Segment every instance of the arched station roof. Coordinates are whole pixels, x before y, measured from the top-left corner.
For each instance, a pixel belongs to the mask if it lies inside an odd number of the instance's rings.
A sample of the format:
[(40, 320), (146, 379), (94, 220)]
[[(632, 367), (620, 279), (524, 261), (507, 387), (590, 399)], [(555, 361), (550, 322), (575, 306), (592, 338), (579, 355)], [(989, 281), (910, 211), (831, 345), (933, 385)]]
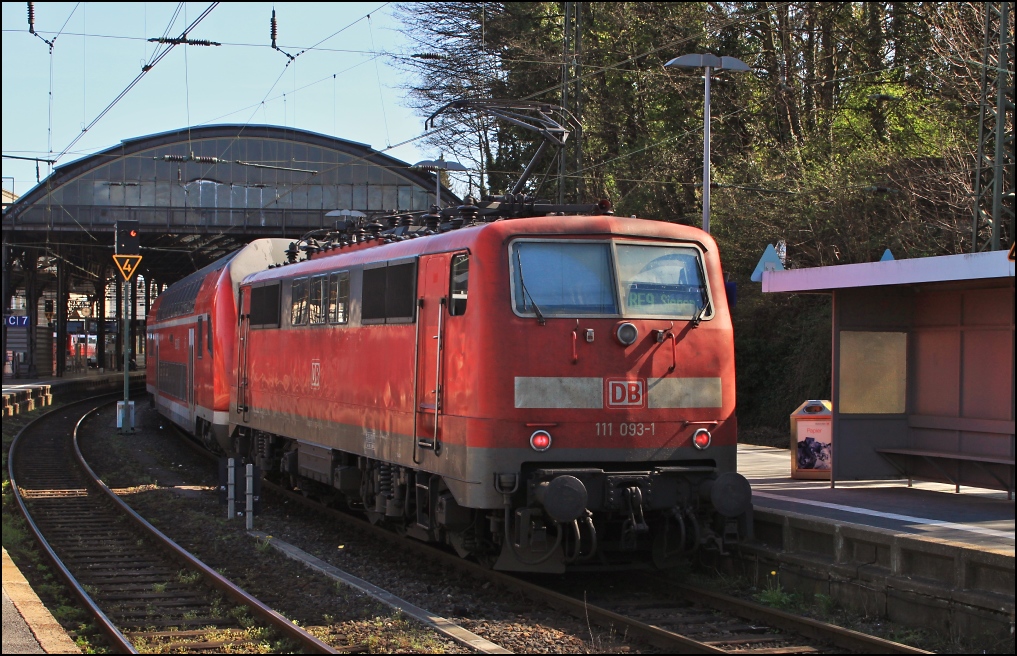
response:
[[(324, 216), (332, 210), (351, 210), (366, 214), (426, 210), (434, 201), (435, 175), (412, 170), (407, 163), (377, 152), (368, 145), (303, 130), (267, 125), (216, 125), (188, 128), (124, 140), (121, 144), (62, 166), (3, 212), (4, 241), (17, 251), (19, 247), (56, 250), (75, 265), (93, 271), (96, 263), (111, 265), (116, 220), (139, 220), (143, 261), (139, 270), (167, 283), (179, 279), (253, 239), (263, 237), (297, 238), (311, 230), (333, 226), (336, 218)], [(459, 202), (448, 190), (442, 189), (443, 203)]]

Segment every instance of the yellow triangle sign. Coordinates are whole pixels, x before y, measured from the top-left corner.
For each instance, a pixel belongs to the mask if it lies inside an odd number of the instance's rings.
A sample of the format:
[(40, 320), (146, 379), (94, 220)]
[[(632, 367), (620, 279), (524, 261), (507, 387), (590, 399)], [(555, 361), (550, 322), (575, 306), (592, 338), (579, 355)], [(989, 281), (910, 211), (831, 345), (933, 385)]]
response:
[(129, 281), (135, 272), (142, 258), (142, 255), (113, 255), (113, 260), (121, 273), (125, 281)]
[(1015, 245), (1017, 245), (1017, 242), (1013, 242), (1015, 243), (1012, 243), (1010, 249), (1009, 248), (1008, 259), (1012, 262), (1016, 261), (1015, 260)]

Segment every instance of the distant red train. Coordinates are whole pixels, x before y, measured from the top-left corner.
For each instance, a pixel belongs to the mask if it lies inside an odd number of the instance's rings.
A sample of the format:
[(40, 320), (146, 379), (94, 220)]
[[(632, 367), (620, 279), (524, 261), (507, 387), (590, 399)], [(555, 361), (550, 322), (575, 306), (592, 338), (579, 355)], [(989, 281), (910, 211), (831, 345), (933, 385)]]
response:
[(717, 246), (709, 235), (693, 227), (600, 214), (484, 220), (468, 207), (459, 217), (431, 216), (427, 226), (406, 216), (339, 236), (324, 245), (305, 240), (306, 257), (282, 240), (259, 240), (173, 285), (157, 299), (149, 319), (148, 386), (160, 412), (218, 450), (247, 457), (267, 474), (324, 497), (331, 496), (417, 539), (446, 543), (460, 554), (504, 570), (557, 572), (586, 567), (669, 566), (699, 547), (721, 549), (746, 537), (751, 527), (751, 489), (736, 469), (735, 371), (732, 325)]

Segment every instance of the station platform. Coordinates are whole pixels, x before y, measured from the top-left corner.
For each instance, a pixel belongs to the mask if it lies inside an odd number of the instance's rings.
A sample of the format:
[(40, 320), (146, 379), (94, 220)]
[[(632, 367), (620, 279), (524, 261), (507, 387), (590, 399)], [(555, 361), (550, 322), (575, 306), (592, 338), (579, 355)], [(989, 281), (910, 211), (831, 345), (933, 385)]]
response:
[[(90, 370), (81, 372), (68, 373), (61, 377), (51, 376), (42, 376), (31, 378), (16, 378), (4, 376), (2, 386), (3, 402), (1, 411), (3, 416), (11, 416), (24, 412), (29, 412), (52, 403), (54, 395), (87, 393), (98, 394), (115, 391), (123, 387), (123, 372)], [(131, 385), (144, 381), (145, 373), (142, 366), (138, 370), (130, 372)]]
[(7, 550), (3, 549), (2, 573), (3, 577), (2, 640), (2, 654), (55, 653), (80, 653), (80, 649), (55, 619), (39, 598), (9, 556)]
[(833, 488), (829, 481), (791, 479), (791, 450), (739, 444), (738, 468), (753, 488), (754, 541), (741, 546), (733, 553), (742, 572), (759, 587), (777, 585), (810, 598), (817, 593), (857, 612), (956, 637), (986, 635), (1011, 641), (1015, 603), (1015, 505), (1006, 492), (962, 486), (957, 494), (954, 485), (917, 481), (909, 489), (906, 479), (882, 481), (837, 481)]
[[(91, 380), (123, 379), (123, 372), (115, 370), (101, 370), (92, 368), (87, 370), (69, 371), (60, 376), (50, 375), (38, 375), (34, 377), (28, 377), (23, 375), (19, 377), (14, 377), (8, 373), (4, 374), (2, 381), (3, 389), (40, 384), (55, 384), (60, 385), (72, 383), (76, 381)], [(139, 356), (137, 371), (131, 371), (132, 376), (144, 373), (144, 356)]]
[(791, 479), (791, 451), (772, 447), (739, 445), (738, 469), (752, 484), (754, 508), (803, 514), (831, 520), (938, 539), (967, 545), (971, 548), (1008, 554), (1013, 558), (1015, 551), (1015, 505), (1006, 492), (961, 486), (961, 493), (956, 493), (954, 485), (916, 480), (909, 489), (906, 479), (883, 481), (838, 481), (832, 489), (829, 481)]

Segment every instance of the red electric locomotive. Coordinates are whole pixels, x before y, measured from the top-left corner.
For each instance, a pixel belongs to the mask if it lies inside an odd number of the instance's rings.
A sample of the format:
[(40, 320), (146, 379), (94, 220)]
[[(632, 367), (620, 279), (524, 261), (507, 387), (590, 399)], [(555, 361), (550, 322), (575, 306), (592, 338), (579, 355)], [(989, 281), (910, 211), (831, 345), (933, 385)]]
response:
[[(748, 534), (751, 493), (747, 481), (736, 472), (735, 384), (732, 327), (716, 244), (708, 234), (687, 226), (604, 215), (535, 217), (475, 223), (454, 229), (403, 227), (318, 250), (313, 244), (305, 261), (267, 268), (270, 259), (283, 260), (279, 240), (258, 241), (169, 288), (153, 308), (151, 352), (158, 362), (149, 382), (161, 411), (181, 425), (258, 463), (262, 470), (308, 490), (341, 494), (348, 504), (417, 538), (448, 543), (460, 553), (510, 571), (564, 571), (568, 566), (666, 564), (700, 546), (719, 548)], [(206, 348), (208, 316), (214, 336), (204, 362), (195, 353)], [(240, 274), (262, 267), (239, 282), (239, 322), (233, 292)]]
[(708, 234), (691, 227), (609, 216), (551, 216), (480, 223), (416, 239), (392, 240), (395, 235), (321, 252), (304, 261), (253, 274), (240, 283), (241, 310), (230, 430), (239, 452), (307, 489), (310, 482), (344, 495), (349, 504), (416, 537), (449, 543), (462, 555), (490, 561), (504, 570), (561, 571), (569, 565), (667, 561), (702, 544), (718, 547), (747, 534), (751, 490), (736, 471), (735, 381), (732, 328), (717, 249)]

